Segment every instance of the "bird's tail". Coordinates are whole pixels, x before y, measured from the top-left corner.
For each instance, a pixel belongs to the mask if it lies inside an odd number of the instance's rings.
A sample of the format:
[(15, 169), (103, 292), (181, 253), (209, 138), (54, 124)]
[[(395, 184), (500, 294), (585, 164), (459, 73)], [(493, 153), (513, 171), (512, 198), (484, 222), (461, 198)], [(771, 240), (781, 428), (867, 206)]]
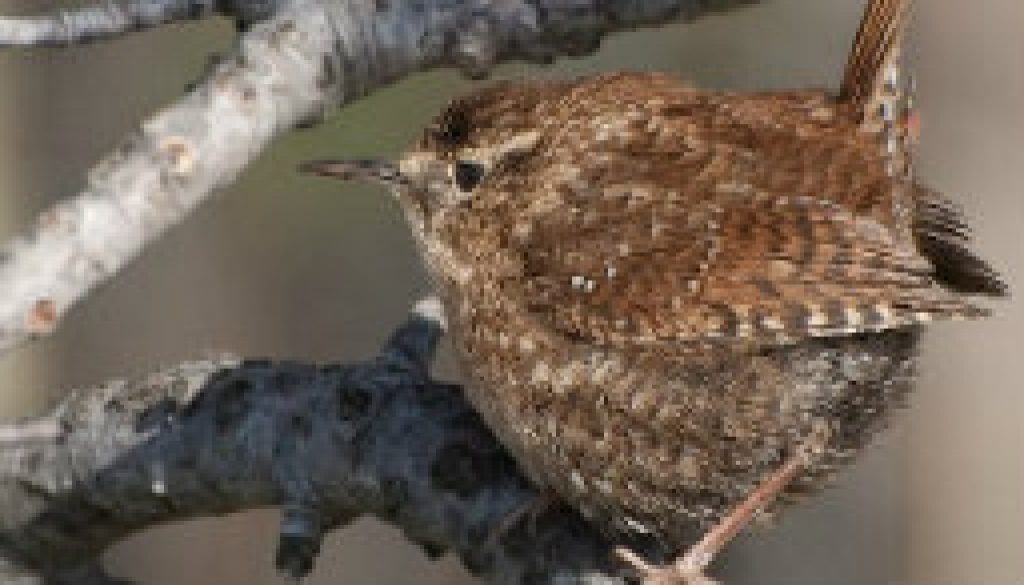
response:
[(949, 290), (970, 295), (1006, 296), (1009, 290), (997, 272), (970, 251), (969, 229), (958, 208), (940, 195), (914, 183), (909, 150), (916, 137), (918, 123), (913, 101), (914, 83), (903, 67), (902, 43), (913, 0), (868, 0), (864, 16), (851, 49), (839, 99), (854, 106), (861, 117), (863, 131), (878, 136), (879, 146), (887, 159), (889, 174), (894, 177), (893, 212), (895, 230), (907, 244), (913, 244), (933, 265), (935, 279)]
[(868, 0), (864, 15), (851, 49), (840, 93), (841, 99), (866, 107), (881, 96), (892, 93), (899, 81), (892, 79), (893, 68), (898, 71), (904, 31), (912, 0)]
[(864, 15), (852, 46), (839, 96), (840, 100), (853, 105), (861, 120), (863, 132), (878, 136), (879, 147), (886, 159), (888, 174), (895, 179), (892, 210), (893, 226), (899, 239), (906, 245), (914, 245), (910, 227), (914, 212), (913, 195), (913, 178), (909, 149), (917, 134), (917, 116), (913, 109), (913, 82), (902, 68), (902, 48), (905, 29), (913, 0), (868, 0)]

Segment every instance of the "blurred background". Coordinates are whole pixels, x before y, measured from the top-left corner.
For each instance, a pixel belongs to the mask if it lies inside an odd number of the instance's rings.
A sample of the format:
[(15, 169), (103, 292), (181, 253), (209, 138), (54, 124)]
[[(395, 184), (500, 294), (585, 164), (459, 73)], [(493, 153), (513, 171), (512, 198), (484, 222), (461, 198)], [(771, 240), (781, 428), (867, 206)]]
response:
[[(358, 360), (372, 355), (417, 298), (429, 290), (397, 206), (379, 189), (305, 178), (293, 172), (298, 160), (328, 156), (394, 156), (448, 98), (472, 85), (449, 71), (417, 75), (350, 106), (323, 125), (280, 139), (228, 189), (155, 244), (122, 274), (73, 311), (54, 336), (0, 358), (0, 416), (6, 419), (40, 412), (58, 392), (115, 377), (132, 377), (181, 360), (222, 352), (304, 360)], [(911, 407), (833, 490), (782, 517), (776, 529), (745, 536), (721, 560), (715, 573), (730, 583), (1003, 583), (1024, 581), (1024, 387), (1019, 372), (1024, 314), (1020, 301), (999, 304), (996, 318), (983, 323), (938, 325), (930, 330), (924, 346), (923, 375)], [(0, 240), (22, 232), (38, 212), (81, 187), (87, 170), (141, 119), (173, 100), (200, 74), (210, 54), (230, 48), (234, 30), (228, 21), (212, 21), (183, 25), (72, 49), (0, 51)], [(963, 203), (978, 233), (977, 250), (1005, 273), (1013, 291), (1024, 287), (1024, 193), (1024, 5), (1017, 0), (919, 2), (910, 51), (917, 76), (925, 135), (916, 157), (923, 180)], [(592, 58), (562, 61), (548, 69), (505, 65), (494, 76), (562, 76), (626, 68), (676, 71), (704, 86), (741, 88), (836, 86), (863, 3), (851, 0), (763, 0), (760, 4), (688, 23), (615, 36)], [(106, 556), (111, 572), (149, 584), (281, 584), (272, 567), (277, 511), (267, 510), (155, 528), (118, 545)], [(330, 537), (309, 584), (465, 584), (474, 582), (453, 558), (431, 563), (390, 528), (365, 520)], [(41, 12), (56, 5), (32, 0), (0, 0), (0, 14)], [(441, 356), (439, 373), (454, 378), (450, 356)]]

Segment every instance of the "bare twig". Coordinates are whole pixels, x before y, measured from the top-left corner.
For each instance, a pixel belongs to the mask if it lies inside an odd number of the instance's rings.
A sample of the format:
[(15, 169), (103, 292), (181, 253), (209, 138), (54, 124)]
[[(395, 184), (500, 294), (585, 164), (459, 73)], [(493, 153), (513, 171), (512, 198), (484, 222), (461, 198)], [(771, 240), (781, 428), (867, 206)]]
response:
[(147, 29), (177, 21), (203, 18), (215, 12), (216, 0), (165, 0), (155, 1), (133, 0), (106, 0), (102, 4), (68, 10), (36, 17), (10, 18), (0, 18), (0, 47), (70, 45), (98, 39), (113, 37), (129, 32)]
[(48, 333), (71, 306), (133, 259), (147, 243), (181, 220), (213, 192), (229, 183), (273, 138), (297, 125), (317, 120), (333, 108), (420, 69), (455, 64), (471, 75), (483, 75), (500, 60), (517, 58), (546, 63), (558, 55), (586, 53), (595, 50), (603, 34), (733, 4), (736, 0), (609, 0), (598, 2), (571, 0), (377, 0), (254, 0), (250, 1), (168, 0), (150, 4), (136, 0), (55, 18), (0, 20), (0, 43), (32, 44), (75, 41), (180, 17), (208, 15), (216, 6), (246, 26), (233, 53), (192, 92), (145, 122), (92, 172), (82, 193), (46, 211), (28, 235), (8, 245), (0, 255), (0, 352), (32, 336)]
[(4, 424), (0, 426), (0, 445), (7, 443), (25, 443), (33, 440), (42, 441), (51, 441), (55, 440), (61, 436), (62, 431), (55, 421), (42, 419), (15, 425)]
[(199, 515), (221, 514), (259, 506), (281, 505), (283, 513), (277, 565), (292, 576), (308, 573), (324, 532), (366, 513), (397, 525), (432, 556), (453, 549), (473, 572), (502, 583), (621, 583), (611, 563), (610, 546), (567, 509), (554, 507), (532, 522), (504, 528), (497, 538), (487, 538), (510, 512), (527, 504), (536, 494), (464, 400), (459, 388), (430, 381), (426, 369), (442, 327), (422, 307), (396, 332), (377, 359), (365, 364), (324, 366), (226, 359), (184, 364), (133, 383), (116, 382), (68, 395), (45, 419), (63, 430), (57, 439), (41, 442), (37, 438), (0, 445), (0, 562), (4, 575), (40, 576), (50, 582), (70, 582), (87, 574), (95, 582), (103, 582), (93, 563), (104, 548), (131, 531), (156, 523)]

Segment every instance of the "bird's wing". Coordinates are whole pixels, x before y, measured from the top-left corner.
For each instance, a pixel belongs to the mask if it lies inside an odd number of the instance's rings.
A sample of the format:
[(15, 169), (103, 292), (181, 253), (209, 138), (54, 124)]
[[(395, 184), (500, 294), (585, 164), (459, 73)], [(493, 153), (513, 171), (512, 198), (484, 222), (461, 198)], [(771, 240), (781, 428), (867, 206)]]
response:
[(533, 309), (566, 334), (598, 342), (635, 343), (745, 339), (763, 343), (783, 343), (811, 336), (833, 336), (898, 327), (930, 320), (982, 316), (985, 311), (935, 283), (935, 267), (914, 251), (895, 248), (887, 228), (872, 218), (859, 216), (828, 200), (802, 196), (782, 197), (761, 193), (725, 205), (689, 207), (671, 205), (671, 193), (652, 190), (649, 201), (606, 213), (600, 222), (588, 226), (585, 211), (574, 218), (558, 214), (538, 223), (524, 252), (525, 294)]
[[(503, 238), (518, 247), (522, 274), (502, 286), (518, 286), (532, 312), (569, 336), (600, 343), (625, 344), (723, 340), (746, 340), (769, 344), (792, 342), (808, 336), (834, 336), (899, 327), (936, 319), (967, 318), (987, 314), (957, 292), (971, 290), (943, 286), (933, 254), (896, 235), (898, 219), (892, 216), (891, 195), (894, 181), (875, 140), (859, 131), (859, 121), (819, 93), (741, 95), (657, 89), (662, 78), (623, 78), (632, 95), (617, 87), (606, 102), (599, 88), (588, 90), (587, 101), (566, 102), (566, 107), (587, 108), (545, 139), (537, 168), (517, 169), (508, 189), (521, 187), (524, 174), (531, 177), (531, 189), (546, 196), (498, 198), (504, 203), (487, 211), (493, 217), (516, 218)], [(963, 221), (949, 207), (928, 198), (917, 230), (946, 238), (930, 250), (948, 257), (940, 247), (964, 251), (960, 259), (973, 258), (953, 229)], [(986, 267), (968, 272), (983, 280), (993, 273)], [(621, 106), (622, 100), (635, 105), (635, 116)]]
[(970, 250), (970, 229), (959, 206), (933, 190), (917, 185), (914, 190), (914, 206), (913, 233), (917, 247), (934, 268), (934, 278), (946, 288), (965, 294), (980, 294), (1003, 298), (1009, 294), (1008, 287), (994, 269)]

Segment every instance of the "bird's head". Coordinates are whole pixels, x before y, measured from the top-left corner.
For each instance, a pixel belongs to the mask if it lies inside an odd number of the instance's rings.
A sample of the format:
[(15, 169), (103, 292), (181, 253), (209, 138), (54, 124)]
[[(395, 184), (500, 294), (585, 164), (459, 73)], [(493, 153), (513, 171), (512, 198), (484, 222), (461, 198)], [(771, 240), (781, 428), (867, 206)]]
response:
[(301, 171), (349, 180), (368, 180), (384, 183), (398, 196), (413, 221), (429, 222), (429, 218), (486, 195), (487, 189), (513, 164), (533, 155), (543, 135), (536, 109), (554, 88), (554, 84), (539, 85), (503, 82), (454, 100), (430, 122), (419, 138), (396, 162), (373, 160), (320, 160), (303, 163)]

